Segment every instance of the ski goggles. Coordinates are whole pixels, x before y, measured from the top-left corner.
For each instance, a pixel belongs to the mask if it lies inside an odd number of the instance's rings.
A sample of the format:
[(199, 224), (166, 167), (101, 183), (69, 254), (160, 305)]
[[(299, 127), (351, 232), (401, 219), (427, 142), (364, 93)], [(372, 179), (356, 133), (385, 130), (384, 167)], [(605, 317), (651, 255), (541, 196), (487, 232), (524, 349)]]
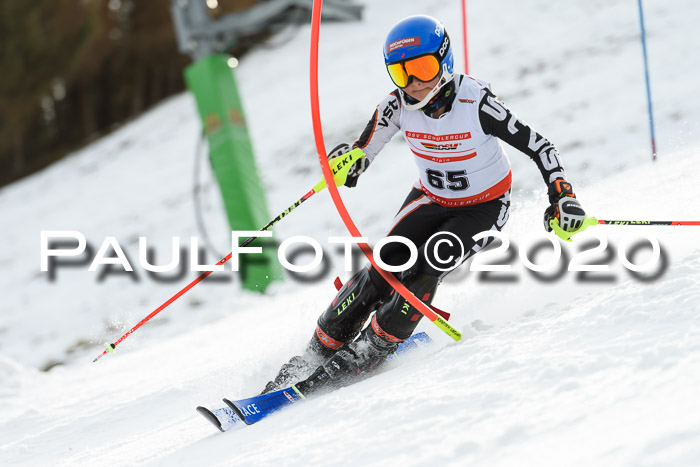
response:
[(431, 81), (439, 75), (440, 71), (440, 63), (435, 55), (424, 55), (419, 57), (387, 65), (388, 72), (393, 82), (400, 88), (405, 88), (408, 84), (411, 76), (420, 81), (425, 82)]

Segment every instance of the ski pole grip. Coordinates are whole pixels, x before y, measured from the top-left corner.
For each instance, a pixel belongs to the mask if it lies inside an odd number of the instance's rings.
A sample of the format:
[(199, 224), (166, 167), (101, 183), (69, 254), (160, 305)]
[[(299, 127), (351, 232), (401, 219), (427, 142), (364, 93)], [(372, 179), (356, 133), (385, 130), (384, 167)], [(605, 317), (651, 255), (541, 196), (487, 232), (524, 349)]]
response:
[[(330, 160), (329, 163), (333, 176), (334, 182), (336, 186), (343, 186), (347, 179), (348, 174), (352, 166), (360, 159), (366, 157), (361, 148), (356, 148), (342, 155)], [(327, 187), (325, 178), (323, 178), (314, 186), (313, 190), (317, 193)]]
[(555, 234), (564, 241), (571, 242), (571, 237), (576, 234), (584, 231), (590, 226), (598, 224), (598, 219), (594, 217), (590, 217), (586, 216), (581, 226), (577, 230), (573, 231), (565, 231), (560, 227), (557, 219), (551, 219), (549, 224)]

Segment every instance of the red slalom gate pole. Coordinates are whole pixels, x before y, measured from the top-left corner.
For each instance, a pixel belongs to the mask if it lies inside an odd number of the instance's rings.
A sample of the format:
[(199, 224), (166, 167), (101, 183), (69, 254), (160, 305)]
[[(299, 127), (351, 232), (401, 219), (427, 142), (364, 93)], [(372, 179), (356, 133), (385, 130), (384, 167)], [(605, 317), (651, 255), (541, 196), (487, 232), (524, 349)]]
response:
[[(323, 0), (314, 0), (312, 14), (310, 57), (310, 95), (313, 129), (318, 156), (325, 180), (329, 181), (334, 179), (326, 155), (326, 151), (323, 139), (322, 127), (320, 117), (320, 110), (318, 88), (318, 62), (319, 36), (321, 17), (321, 12)], [(378, 267), (373, 257), (373, 253), (368, 244), (364, 243), (357, 244), (367, 258), (380, 274), (398, 293), (441, 330), (457, 341), (462, 339), (461, 333), (414, 295), (390, 273)], [(346, 227), (353, 237), (363, 237), (354, 223), (345, 206), (335, 184), (329, 183), (328, 188), (336, 208)]]

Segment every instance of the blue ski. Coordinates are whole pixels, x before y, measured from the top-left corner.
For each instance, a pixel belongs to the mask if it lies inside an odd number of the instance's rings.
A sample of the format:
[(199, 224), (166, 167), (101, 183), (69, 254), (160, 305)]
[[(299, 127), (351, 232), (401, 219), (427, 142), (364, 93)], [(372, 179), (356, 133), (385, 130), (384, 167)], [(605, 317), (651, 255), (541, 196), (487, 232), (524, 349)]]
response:
[(242, 420), (229, 406), (211, 411), (205, 407), (199, 406), (195, 409), (223, 433), (237, 426), (242, 426), (246, 424)]
[[(255, 423), (267, 416), (287, 406), (304, 399), (303, 395), (292, 386), (291, 387), (266, 394), (233, 401), (224, 399), (228, 407), (212, 410), (199, 406), (196, 410), (221, 431), (224, 432), (234, 428)], [(428, 345), (432, 342), (429, 336), (424, 331), (411, 336), (398, 347), (395, 353), (389, 355), (389, 360), (394, 359), (407, 352)]]
[(291, 387), (266, 394), (244, 399), (233, 401), (226, 399), (223, 401), (248, 425), (258, 422), (263, 418), (286, 406), (305, 398), (293, 385)]

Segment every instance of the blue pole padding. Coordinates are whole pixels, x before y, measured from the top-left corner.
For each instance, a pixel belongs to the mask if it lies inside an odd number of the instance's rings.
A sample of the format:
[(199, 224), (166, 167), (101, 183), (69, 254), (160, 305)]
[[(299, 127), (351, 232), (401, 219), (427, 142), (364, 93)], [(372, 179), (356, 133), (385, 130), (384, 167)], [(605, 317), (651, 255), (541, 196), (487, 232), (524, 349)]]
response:
[(653, 115), (652, 100), (651, 94), (647, 52), (645, 28), (644, 17), (643, 13), (642, 0), (638, 0), (641, 34), (642, 47), (643, 51), (644, 64), (646, 87), (651, 138), (652, 158), (655, 161), (657, 157), (657, 152), (655, 138), (655, 127)]

